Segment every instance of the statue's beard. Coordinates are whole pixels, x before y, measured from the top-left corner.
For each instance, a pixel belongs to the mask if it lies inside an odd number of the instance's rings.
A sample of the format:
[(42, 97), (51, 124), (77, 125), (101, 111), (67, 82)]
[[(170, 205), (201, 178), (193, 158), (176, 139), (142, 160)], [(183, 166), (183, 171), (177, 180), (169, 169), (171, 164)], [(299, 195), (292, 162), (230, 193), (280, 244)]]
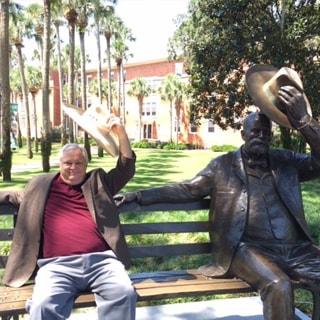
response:
[(256, 139), (257, 140), (252, 140), (251, 142), (247, 144), (246, 148), (246, 152), (250, 158), (259, 158), (266, 157), (268, 153), (269, 149), (269, 144), (263, 141), (258, 140)]

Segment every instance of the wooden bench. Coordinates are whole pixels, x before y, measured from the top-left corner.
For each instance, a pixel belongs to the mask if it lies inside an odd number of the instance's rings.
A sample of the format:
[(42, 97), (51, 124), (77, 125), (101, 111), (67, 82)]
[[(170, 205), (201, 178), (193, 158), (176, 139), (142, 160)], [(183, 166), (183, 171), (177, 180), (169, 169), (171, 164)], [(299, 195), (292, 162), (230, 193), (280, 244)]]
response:
[[(190, 270), (187, 262), (184, 270), (177, 270), (159, 271), (140, 273), (131, 273), (130, 276), (137, 291), (139, 301), (149, 301), (185, 297), (208, 296), (220, 294), (229, 294), (250, 293), (254, 294), (254, 290), (245, 282), (236, 278), (230, 279), (208, 279), (202, 276), (194, 265)], [(191, 221), (186, 222), (144, 223), (132, 223), (123, 225), (123, 230), (128, 240), (130, 253), (133, 261), (141, 259), (147, 264), (150, 258), (166, 260), (166, 257), (178, 257), (182, 256), (189, 257), (204, 255), (206, 263), (210, 261), (210, 245), (206, 236), (196, 241), (170, 244), (166, 239), (164, 244), (132, 244), (130, 237), (152, 235), (158, 234), (162, 235), (179, 234), (208, 235), (208, 223), (204, 221)], [(29, 284), (19, 288), (0, 287), (0, 316), (2, 320), (18, 319), (20, 314), (25, 314), (25, 301), (32, 296), (33, 285)], [(204, 210), (208, 211), (209, 205), (208, 199), (185, 204), (161, 204), (141, 207), (136, 204), (123, 205), (120, 209), (121, 213), (137, 213), (137, 222), (140, 212), (155, 212)], [(320, 320), (320, 302), (318, 292), (312, 288), (305, 288), (298, 283), (294, 283), (294, 287), (309, 290), (313, 295), (313, 320)], [(75, 300), (74, 308), (95, 307), (94, 297), (92, 293), (83, 293)], [(0, 248), (4, 241), (11, 241), (13, 233), (13, 228), (0, 229)], [(0, 220), (5, 215), (16, 216), (16, 209), (7, 205), (0, 205)], [(0, 268), (5, 268), (7, 256), (3, 254), (0, 258)], [(186, 213), (189, 217), (191, 213)]]

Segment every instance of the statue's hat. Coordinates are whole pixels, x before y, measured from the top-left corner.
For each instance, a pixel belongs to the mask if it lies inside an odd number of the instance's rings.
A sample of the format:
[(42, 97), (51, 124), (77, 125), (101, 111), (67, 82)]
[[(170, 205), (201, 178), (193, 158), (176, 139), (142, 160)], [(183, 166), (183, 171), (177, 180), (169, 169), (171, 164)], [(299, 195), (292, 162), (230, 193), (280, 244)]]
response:
[(308, 113), (312, 115), (310, 104), (303, 90), (303, 84), (297, 72), (291, 68), (285, 67), (278, 69), (270, 65), (258, 64), (249, 68), (246, 74), (246, 82), (249, 94), (251, 97), (255, 105), (260, 108), (262, 112), (268, 116), (269, 118), (283, 127), (292, 128), (292, 127), (286, 115), (285, 109), (280, 100), (278, 94), (280, 87), (288, 85), (293, 86), (303, 93), (307, 108)]

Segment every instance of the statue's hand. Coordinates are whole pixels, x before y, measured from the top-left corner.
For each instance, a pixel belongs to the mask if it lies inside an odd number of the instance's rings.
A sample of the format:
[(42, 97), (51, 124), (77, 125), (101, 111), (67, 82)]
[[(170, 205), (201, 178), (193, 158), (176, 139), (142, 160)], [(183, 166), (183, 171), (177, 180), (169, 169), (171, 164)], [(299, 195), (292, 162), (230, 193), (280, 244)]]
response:
[(138, 193), (136, 192), (126, 192), (128, 193), (118, 194), (113, 197), (116, 205), (119, 206), (125, 203), (136, 202), (138, 202)]
[(279, 98), (286, 108), (286, 114), (289, 121), (293, 128), (298, 129), (303, 126), (305, 121), (309, 121), (312, 116), (308, 115), (306, 101), (305, 101), (303, 92), (292, 86), (284, 86), (279, 89)]

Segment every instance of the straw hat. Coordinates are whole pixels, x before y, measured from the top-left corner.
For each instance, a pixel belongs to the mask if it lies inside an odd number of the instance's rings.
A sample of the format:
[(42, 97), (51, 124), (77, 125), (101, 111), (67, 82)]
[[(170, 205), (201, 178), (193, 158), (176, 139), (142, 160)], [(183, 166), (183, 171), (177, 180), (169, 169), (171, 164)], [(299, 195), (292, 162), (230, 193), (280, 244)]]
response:
[(85, 111), (73, 105), (64, 102), (63, 106), (63, 110), (84, 130), (107, 152), (114, 157), (119, 155), (119, 147), (116, 138), (110, 129), (105, 126), (106, 119), (108, 116), (108, 112), (106, 112), (104, 107), (98, 106), (91, 106)]
[[(293, 86), (302, 92), (303, 92), (303, 85), (301, 80), (296, 71), (290, 68), (286, 67), (281, 68), (280, 70), (270, 65), (258, 64), (249, 68), (246, 74), (246, 82), (249, 94), (253, 100), (254, 104), (260, 108), (262, 112), (266, 114), (269, 118), (283, 127), (292, 128), (292, 127), (285, 113), (285, 108), (282, 104), (278, 96), (279, 87), (288, 85)], [(307, 112), (312, 115), (310, 104), (305, 94), (304, 97), (307, 107)]]

